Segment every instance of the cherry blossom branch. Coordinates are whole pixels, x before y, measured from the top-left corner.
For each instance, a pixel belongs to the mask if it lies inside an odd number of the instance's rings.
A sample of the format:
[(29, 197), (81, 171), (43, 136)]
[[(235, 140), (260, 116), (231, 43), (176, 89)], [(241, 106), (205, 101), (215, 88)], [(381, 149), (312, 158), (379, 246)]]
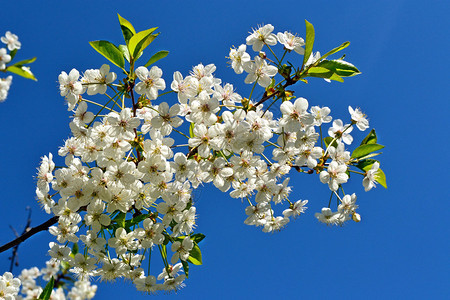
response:
[(35, 234), (41, 231), (47, 230), (48, 228), (58, 222), (59, 218), (58, 216), (55, 216), (41, 224), (37, 226), (30, 229), (20, 236), (14, 240), (0, 247), (0, 253), (1, 253), (13, 247), (17, 246), (24, 241)]

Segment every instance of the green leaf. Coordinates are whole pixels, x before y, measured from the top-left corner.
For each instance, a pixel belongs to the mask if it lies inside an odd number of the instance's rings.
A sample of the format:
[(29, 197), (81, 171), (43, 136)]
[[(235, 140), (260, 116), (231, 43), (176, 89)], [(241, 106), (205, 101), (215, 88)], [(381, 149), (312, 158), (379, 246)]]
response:
[(315, 35), (315, 33), (314, 26), (306, 20), (305, 19), (306, 29), (305, 48), (305, 50), (303, 62), (303, 66), (305, 65), (309, 58), (312, 52), (314, 43)]
[(365, 156), (371, 153), (379, 150), (385, 147), (383, 145), (375, 144), (366, 144), (358, 147), (354, 150), (351, 156), (353, 158), (360, 158)]
[(318, 74), (329, 73), (330, 71), (331, 70), (321, 67), (311, 67), (308, 71), (308, 73), (311, 77), (311, 74)]
[(18, 49), (16, 49), (12, 50), (9, 54), (11, 56), (11, 60), (13, 60), (13, 59), (17, 53)]
[(339, 46), (333, 49), (322, 56), (321, 57), (319, 60), (320, 61), (331, 55), (340, 51), (344, 49), (350, 45), (350, 42), (348, 41), (346, 42), (345, 42)]
[(125, 223), (126, 214), (122, 212), (120, 212), (113, 220), (118, 226), (119, 227), (125, 227), (125, 225), (126, 221)]
[(200, 243), (205, 237), (205, 235), (201, 233), (197, 233), (197, 234), (192, 235), (191, 234), (190, 239), (197, 243)]
[(142, 221), (148, 218), (148, 214), (142, 214), (137, 216), (132, 218), (132, 219), (126, 221), (125, 223), (125, 227), (127, 228), (131, 228), (131, 226), (138, 224)]
[[(332, 137), (331, 137), (327, 137), (323, 139), (326, 146), (327, 148), (333, 139)], [(334, 141), (332, 145), (333, 146), (336, 148), (338, 145), (337, 146), (337, 141)]]
[(23, 65), (33, 63), (36, 59), (36, 57), (34, 57), (32, 58), (20, 61), (15, 63), (14, 65), (18, 66), (22, 66)]
[(316, 66), (317, 67), (312, 67), (308, 69), (307, 68), (307, 73), (306, 73), (308, 76), (321, 78), (333, 80), (341, 82), (345, 81), (339, 76), (339, 75), (335, 73), (335, 71), (327, 69), (327, 68)]
[(316, 66), (325, 68), (342, 77), (348, 77), (357, 75), (361, 73), (354, 65), (343, 60), (323, 60)]
[(379, 168), (377, 172), (375, 173), (374, 177), (377, 182), (385, 188), (387, 189), (386, 177), (384, 172)]
[(71, 251), (72, 254), (75, 255), (79, 252), (78, 245), (77, 243), (74, 243)]
[(190, 262), (195, 265), (202, 265), (202, 257), (200, 249), (197, 243), (194, 240), (194, 246), (192, 250), (191, 249), (190, 254), (188, 258), (188, 262)]
[(186, 276), (186, 278), (188, 278), (189, 268), (189, 264), (185, 261), (181, 260), (182, 265)]
[(28, 79), (31, 79), (37, 81), (37, 80), (33, 74), (28, 67), (15, 65), (14, 65), (6, 67), (8, 68), (5, 69), (10, 72)]
[(194, 123), (193, 122), (191, 123), (190, 124), (189, 130), (190, 138), (193, 138), (194, 137), (194, 133), (193, 131), (194, 127)]
[(163, 258), (163, 260), (167, 260), (167, 249), (166, 244), (162, 244), (164, 245), (161, 245), (162, 249), (161, 253)]
[(88, 43), (98, 52), (114, 64), (119, 67), (123, 69), (124, 67), (124, 57), (122, 51), (113, 44), (107, 41), (101, 40), (97, 41), (92, 41)]
[(159, 60), (167, 56), (169, 52), (169, 51), (162, 50), (154, 54), (144, 66), (147, 67)]
[(50, 280), (47, 284), (40, 295), (38, 299), (46, 300), (50, 299), (51, 294), (53, 290), (54, 284), (55, 282), (53, 277), (52, 276)]
[(142, 51), (156, 38), (157, 34), (151, 34), (158, 28), (156, 27), (149, 29), (140, 32), (133, 35), (129, 41), (128, 48), (132, 58), (135, 59), (139, 54)]
[(363, 171), (367, 171), (367, 170), (371, 169), (372, 165), (376, 162), (378, 162), (377, 160), (371, 159), (364, 159), (366, 160), (359, 161), (356, 167)]
[(128, 47), (125, 45), (119, 45), (118, 48), (122, 53), (125, 59), (129, 62), (130, 62), (130, 57)]
[(381, 154), (382, 154), (382, 152), (379, 152), (375, 153), (371, 153), (369, 154), (359, 158), (358, 160), (362, 160), (377, 156)]
[(376, 144), (377, 140), (377, 136), (375, 130), (376, 129), (372, 129), (369, 133), (363, 140), (361, 143), (361, 145), (368, 144)]
[(128, 45), (129, 41), (134, 34), (136, 34), (136, 32), (132, 24), (127, 20), (122, 17), (118, 14), (119, 21), (126, 44)]

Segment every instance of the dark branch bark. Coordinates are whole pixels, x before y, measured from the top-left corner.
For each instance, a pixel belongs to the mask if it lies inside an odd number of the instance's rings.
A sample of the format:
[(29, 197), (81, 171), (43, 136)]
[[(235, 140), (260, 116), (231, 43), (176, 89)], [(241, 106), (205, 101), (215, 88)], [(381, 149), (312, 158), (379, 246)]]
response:
[(58, 216), (54, 216), (45, 222), (35, 227), (31, 228), (31, 229), (14, 240), (0, 247), (0, 253), (1, 253), (9, 249), (18, 245), (30, 237), (37, 233), (41, 231), (47, 230), (49, 227), (58, 222), (59, 218)]
[[(13, 270), (14, 265), (18, 266), (18, 248), (20, 244), (16, 244), (18, 245), (14, 246), (12, 255), (10, 258), (11, 261), (9, 273), (10, 272), (14, 271)], [(22, 235), (29, 231), (31, 227), (31, 208), (29, 207), (25, 208), (28, 210), (28, 215), (27, 222), (22, 233)], [(17, 239), (18, 238), (20, 237), (17, 231), (11, 226), (10, 227), (13, 231)]]

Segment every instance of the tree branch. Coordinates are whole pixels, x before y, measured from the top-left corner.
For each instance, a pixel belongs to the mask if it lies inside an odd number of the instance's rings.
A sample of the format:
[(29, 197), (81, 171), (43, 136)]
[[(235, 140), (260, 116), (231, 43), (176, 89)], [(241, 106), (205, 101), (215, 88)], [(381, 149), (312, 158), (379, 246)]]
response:
[(0, 247), (0, 253), (1, 253), (13, 247), (18, 245), (30, 237), (37, 233), (41, 231), (47, 230), (49, 227), (58, 222), (59, 218), (58, 216), (54, 216), (45, 222), (37, 226), (32, 228), (14, 240)]
[[(10, 268), (9, 272), (12, 272), (14, 265), (18, 266), (18, 248), (20, 244), (16, 244), (18, 245), (14, 246), (12, 255), (10, 258), (11, 261)], [(26, 208), (27, 211), (28, 209), (28, 215), (27, 222), (22, 233), (22, 235), (26, 233), (26, 232), (30, 230), (31, 220), (31, 209), (28, 205)], [(17, 239), (18, 238), (20, 237), (17, 231), (11, 226), (10, 227), (13, 231)]]

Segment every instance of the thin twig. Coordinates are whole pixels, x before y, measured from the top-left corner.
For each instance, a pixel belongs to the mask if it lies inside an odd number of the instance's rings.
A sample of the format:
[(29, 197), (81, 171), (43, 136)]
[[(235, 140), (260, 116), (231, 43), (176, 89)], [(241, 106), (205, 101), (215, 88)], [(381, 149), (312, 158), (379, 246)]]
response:
[[(17, 256), (19, 244), (13, 248), (13, 252), (10, 258), (11, 261), (9, 273), (10, 272), (14, 271), (13, 270), (14, 265), (18, 266), (18, 261)], [(22, 235), (26, 233), (26, 232), (30, 230), (31, 220), (31, 209), (28, 205), (26, 208), (27, 211), (28, 209), (28, 215), (27, 222), (24, 228)], [(10, 227), (14, 233), (14, 234), (18, 239), (20, 237), (17, 231), (11, 226)]]
[(41, 224), (35, 227), (34, 227), (27, 231), (19, 237), (12, 241), (0, 247), (0, 253), (1, 253), (9, 249), (18, 245), (23, 242), (30, 237), (37, 233), (41, 231), (47, 230), (49, 227), (58, 222), (59, 218), (59, 216), (55, 216)]

